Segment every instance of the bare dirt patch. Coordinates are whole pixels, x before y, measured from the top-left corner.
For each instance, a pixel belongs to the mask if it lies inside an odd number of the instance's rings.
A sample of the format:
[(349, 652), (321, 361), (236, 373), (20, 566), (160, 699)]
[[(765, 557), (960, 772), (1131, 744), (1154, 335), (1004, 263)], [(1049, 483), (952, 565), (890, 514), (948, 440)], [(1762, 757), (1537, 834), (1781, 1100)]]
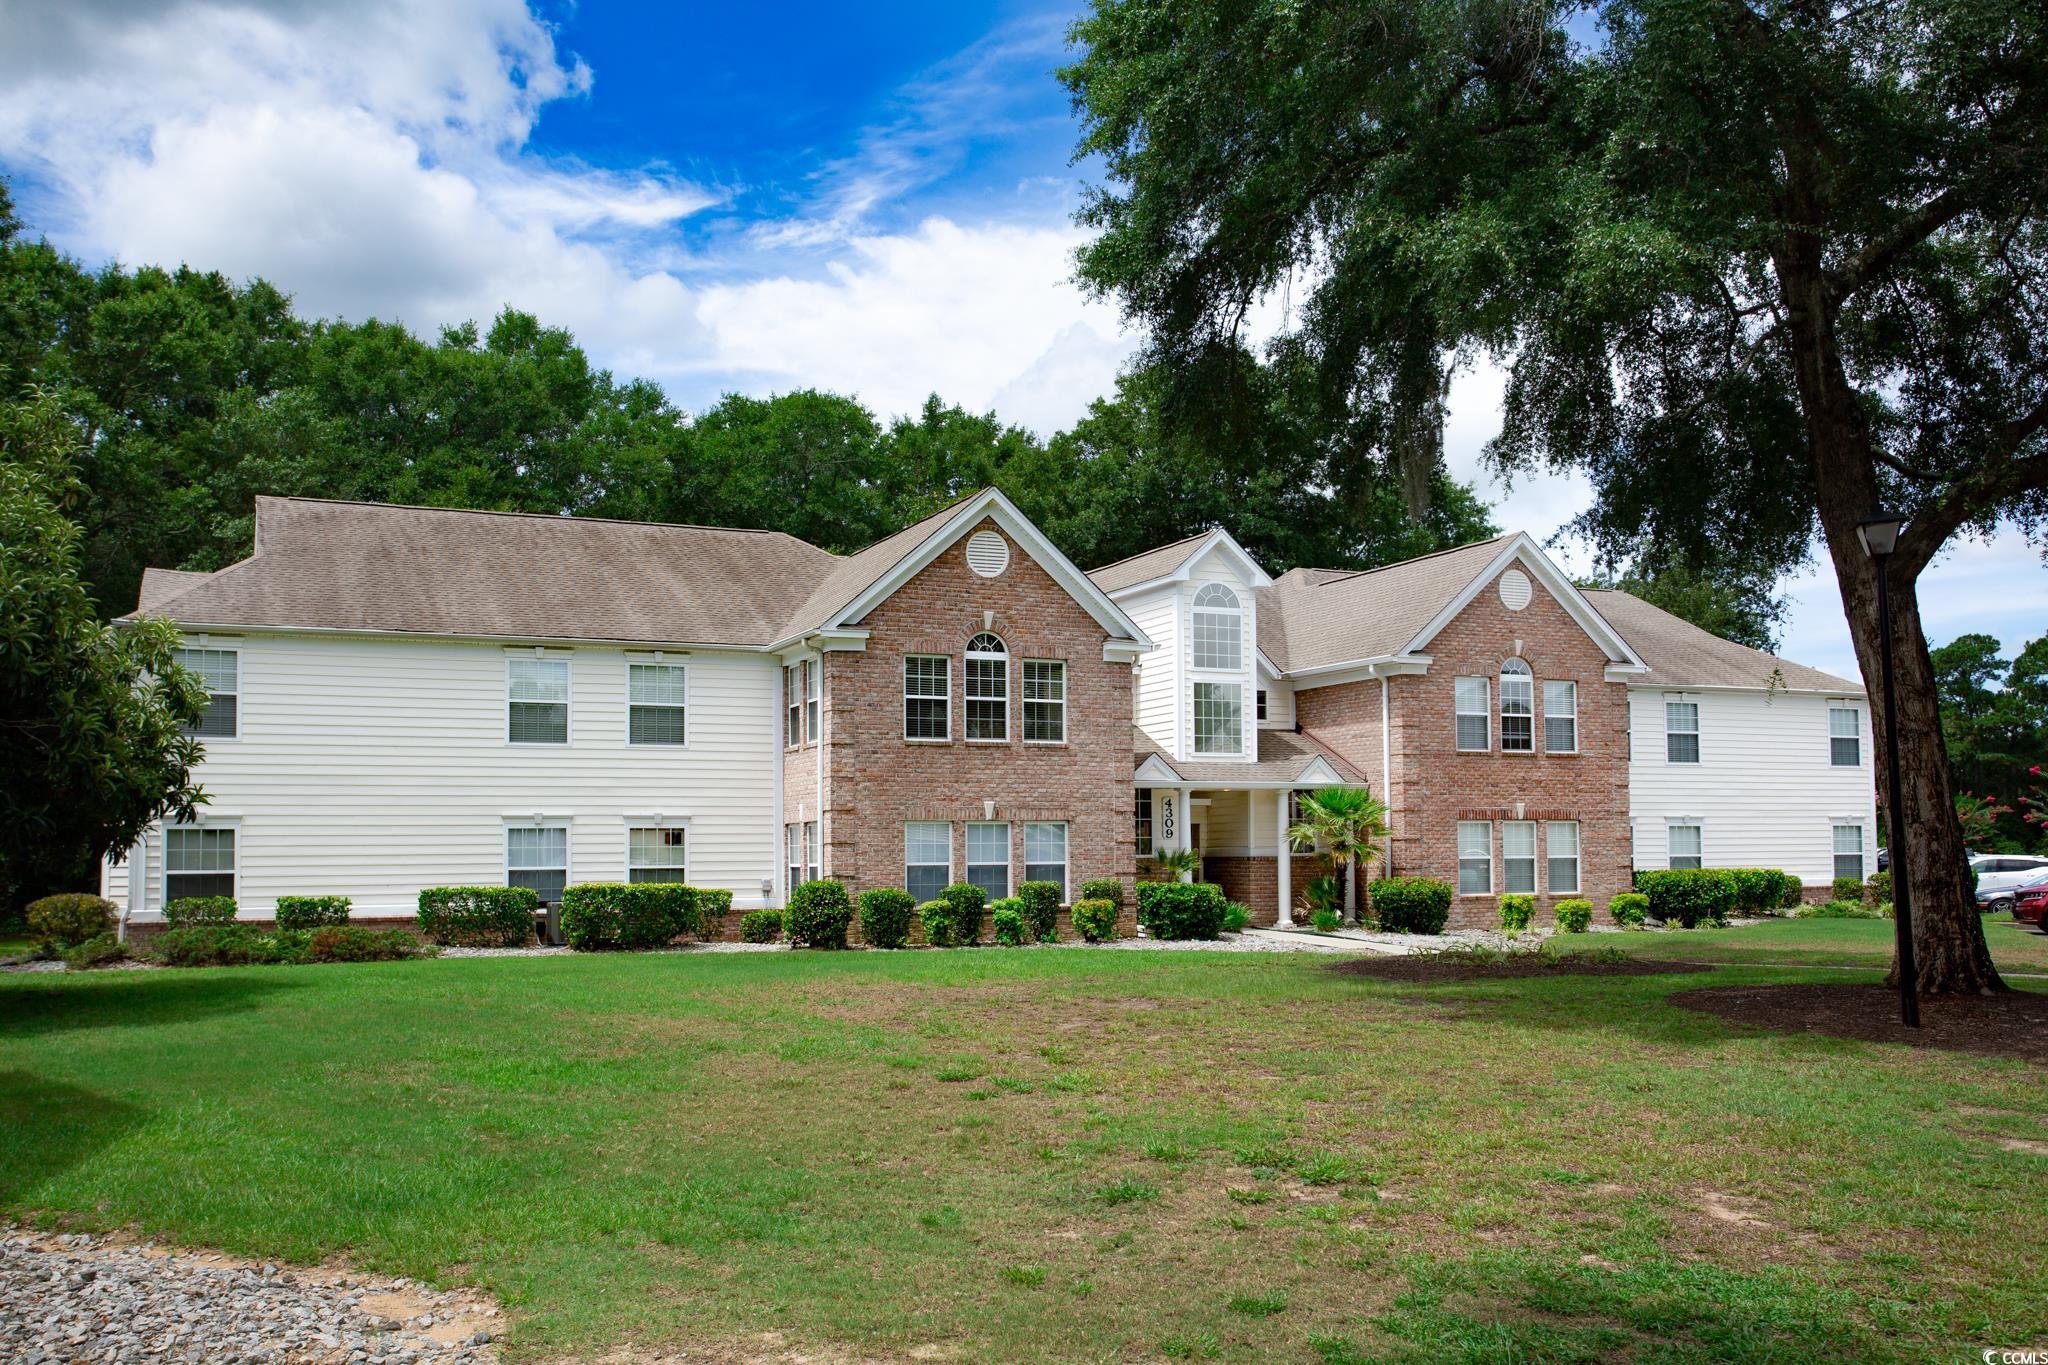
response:
[(1397, 957), (1355, 958), (1331, 965), (1330, 971), (1391, 981), (1416, 982), (1474, 979), (1513, 979), (1570, 976), (1640, 976), (1694, 973), (1712, 970), (1709, 964), (1632, 958), (1617, 960), (1587, 955), (1585, 960), (1576, 960), (1573, 954), (1544, 955), (1531, 952), (1500, 957), (1449, 953)]
[(1928, 1049), (2017, 1058), (2048, 1067), (2048, 995), (2011, 991), (1984, 997), (1929, 997), (1920, 1001), (1921, 1028), (1909, 1029), (1900, 1022), (1897, 992), (1881, 983), (1797, 983), (1708, 987), (1676, 993), (1669, 998), (1672, 1004), (1716, 1016), (1732, 1023), (1776, 1032), (1816, 1034), (1861, 1041), (1896, 1043)]

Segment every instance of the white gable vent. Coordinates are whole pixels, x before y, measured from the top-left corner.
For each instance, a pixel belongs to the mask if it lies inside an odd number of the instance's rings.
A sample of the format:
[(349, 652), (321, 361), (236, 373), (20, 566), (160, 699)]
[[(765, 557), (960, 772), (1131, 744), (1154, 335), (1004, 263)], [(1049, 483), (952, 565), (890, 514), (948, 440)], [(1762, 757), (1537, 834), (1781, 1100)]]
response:
[(1532, 598), (1532, 588), (1529, 578), (1520, 570), (1511, 568), (1501, 575), (1498, 581), (1498, 591), (1501, 602), (1509, 611), (1520, 611), (1528, 606)]
[(1005, 538), (993, 531), (981, 529), (969, 537), (966, 548), (967, 563), (974, 573), (983, 577), (993, 578), (1003, 573), (1009, 562), (1009, 548)]

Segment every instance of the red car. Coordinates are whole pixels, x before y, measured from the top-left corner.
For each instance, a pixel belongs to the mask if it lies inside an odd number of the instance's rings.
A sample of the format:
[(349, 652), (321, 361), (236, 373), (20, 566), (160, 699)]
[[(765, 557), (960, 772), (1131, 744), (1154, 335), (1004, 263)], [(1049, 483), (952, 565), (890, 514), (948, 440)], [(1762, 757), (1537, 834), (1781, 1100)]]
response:
[(2015, 889), (2012, 914), (2015, 920), (2033, 925), (2044, 932), (2048, 932), (2048, 878), (2041, 878)]

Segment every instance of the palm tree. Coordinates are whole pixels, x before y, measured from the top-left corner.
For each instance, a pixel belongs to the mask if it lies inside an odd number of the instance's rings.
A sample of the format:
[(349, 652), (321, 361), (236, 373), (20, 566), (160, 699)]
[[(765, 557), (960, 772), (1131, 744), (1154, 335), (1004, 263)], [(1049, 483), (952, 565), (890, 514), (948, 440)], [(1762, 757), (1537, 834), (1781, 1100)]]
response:
[(1201, 865), (1200, 851), (1190, 848), (1170, 851), (1163, 850), (1150, 854), (1150, 860), (1157, 873), (1171, 880), (1181, 880), (1188, 874), (1199, 873)]
[(1289, 828), (1288, 839), (1294, 847), (1321, 847), (1333, 863), (1346, 869), (1345, 919), (1348, 924), (1357, 924), (1357, 868), (1380, 855), (1382, 842), (1390, 832), (1385, 803), (1359, 787), (1326, 787), (1300, 795), (1298, 820)]

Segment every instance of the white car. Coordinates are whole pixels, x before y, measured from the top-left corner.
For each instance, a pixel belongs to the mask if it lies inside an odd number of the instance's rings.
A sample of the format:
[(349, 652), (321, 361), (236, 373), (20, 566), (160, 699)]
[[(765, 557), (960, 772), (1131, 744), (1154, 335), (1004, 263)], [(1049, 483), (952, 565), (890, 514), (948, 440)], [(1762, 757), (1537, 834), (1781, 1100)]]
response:
[(1971, 857), (1971, 866), (1977, 874), (1976, 898), (1981, 909), (1991, 911), (2010, 910), (2014, 902), (2014, 893), (2020, 885), (2036, 880), (2048, 869), (2048, 857), (2005, 854), (1984, 854)]

